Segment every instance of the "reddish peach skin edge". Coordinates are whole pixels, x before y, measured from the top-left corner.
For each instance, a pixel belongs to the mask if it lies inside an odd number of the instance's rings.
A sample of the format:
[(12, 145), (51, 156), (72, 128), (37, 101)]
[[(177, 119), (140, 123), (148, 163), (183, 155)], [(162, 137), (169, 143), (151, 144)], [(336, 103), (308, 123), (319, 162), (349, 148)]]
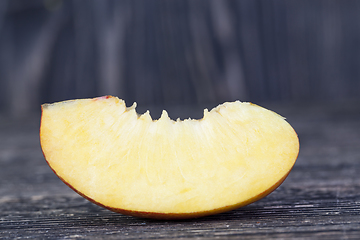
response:
[[(139, 211), (125, 210), (126, 209), (115, 208), (104, 205), (85, 195), (77, 190), (60, 176), (57, 173), (51, 166), (47, 160), (42, 148), (41, 149), (43, 154), (46, 161), (50, 168), (58, 177), (61, 180), (69, 187), (73, 190), (78, 194), (91, 202), (97, 205), (112, 211), (126, 215), (143, 218), (163, 220), (177, 220), (194, 218), (198, 218), (206, 216), (213, 215), (233, 210), (250, 204), (267, 196), (283, 183), (291, 171), (294, 165), (290, 169), (284, 176), (271, 187), (267, 190), (251, 198), (246, 201), (240, 203), (219, 208), (207, 211), (200, 212), (180, 213), (160, 213)], [(41, 129), (42, 119), (41, 117), (40, 126), (40, 131), (39, 133), (40, 137), (40, 144), (41, 142)], [(43, 107), (41, 107), (41, 111), (43, 111)], [(108, 98), (106, 96), (102, 98)]]
[(109, 95), (105, 95), (107, 96), (104, 96), (93, 98), (94, 102), (95, 101), (103, 99), (113, 98), (113, 96)]

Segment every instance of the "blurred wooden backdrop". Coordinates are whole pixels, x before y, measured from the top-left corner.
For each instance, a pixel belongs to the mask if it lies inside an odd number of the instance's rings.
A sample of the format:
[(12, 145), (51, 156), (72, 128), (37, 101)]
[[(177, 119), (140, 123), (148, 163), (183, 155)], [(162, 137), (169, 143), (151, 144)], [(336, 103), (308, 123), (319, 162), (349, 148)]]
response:
[(336, 101), (346, 99), (360, 99), (360, 0), (117, 0), (113, 1), (95, 0), (0, 0), (0, 112), (20, 116), (39, 109), (40, 103), (112, 94), (124, 99), (130, 104), (135, 101), (143, 105), (164, 104), (188, 104), (219, 103), (236, 99), (244, 101)]

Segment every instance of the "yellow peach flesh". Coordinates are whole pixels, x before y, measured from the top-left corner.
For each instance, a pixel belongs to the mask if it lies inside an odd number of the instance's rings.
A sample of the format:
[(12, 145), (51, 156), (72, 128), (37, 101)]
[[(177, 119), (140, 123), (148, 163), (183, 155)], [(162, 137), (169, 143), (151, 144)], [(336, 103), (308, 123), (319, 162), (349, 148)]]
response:
[(229, 210), (251, 203), (273, 191), (288, 175), (297, 158), (299, 147), (297, 135), (290, 125), (280, 115), (253, 104), (237, 102), (223, 104), (209, 112), (205, 109), (203, 118), (199, 120), (172, 121), (165, 110), (159, 120), (152, 120), (149, 112), (139, 116), (135, 110), (135, 106), (126, 109), (125, 102), (115, 97), (108, 97), (75, 100), (43, 105), (40, 133), (41, 146), (45, 157), (50, 166), (63, 181), (79, 193), (90, 200), (111, 210), (131, 215), (158, 218), (186, 218), (202, 216)]

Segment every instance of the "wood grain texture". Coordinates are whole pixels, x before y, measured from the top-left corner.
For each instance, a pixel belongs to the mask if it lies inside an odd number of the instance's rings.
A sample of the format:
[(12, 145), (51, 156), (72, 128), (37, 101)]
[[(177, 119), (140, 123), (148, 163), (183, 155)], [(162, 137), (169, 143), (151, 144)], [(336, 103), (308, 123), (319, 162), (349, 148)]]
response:
[(40, 104), (68, 99), (90, 97), (112, 94), (131, 102), (135, 101), (141, 104), (188, 104), (217, 103), (239, 99), (243, 101), (309, 101), (340, 100), (348, 98), (359, 99), (360, 79), (360, 1), (356, 0), (211, 0), (91, 0), (31, 0), (0, 0), (0, 112), (21, 116), (38, 108)]
[[(360, 102), (335, 105), (282, 106), (276, 105), (265, 105), (286, 117), (298, 132), (301, 146), (300, 154), (297, 163), (287, 179), (280, 187), (267, 197), (246, 207), (225, 213), (197, 219), (178, 221), (157, 221), (131, 217), (111, 212), (95, 205), (80, 197), (59, 180), (46, 164), (40, 149), (38, 135), (39, 117), (30, 118), (25, 121), (12, 121), (0, 117), (0, 239), (167, 239), (171, 238), (186, 239), (280, 239), (359, 239), (360, 232)], [(168, 110), (179, 115), (183, 115), (181, 108)]]

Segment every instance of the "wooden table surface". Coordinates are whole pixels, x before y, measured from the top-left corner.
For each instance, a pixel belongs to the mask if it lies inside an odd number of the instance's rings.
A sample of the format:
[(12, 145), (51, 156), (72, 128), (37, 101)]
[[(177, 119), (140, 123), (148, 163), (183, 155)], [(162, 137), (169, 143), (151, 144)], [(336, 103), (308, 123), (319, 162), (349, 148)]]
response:
[[(268, 239), (272, 238), (293, 239), (360, 239), (360, 103), (353, 102), (345, 104), (294, 105), (289, 106), (277, 105), (266, 106), (285, 116), (299, 134), (301, 149), (297, 163), (287, 179), (278, 189), (264, 199), (242, 208), (225, 213), (197, 219), (178, 221), (159, 221), (136, 218), (114, 213), (92, 204), (75, 193), (59, 180), (47, 165), (42, 155), (38, 138), (39, 116), (31, 117), (20, 121), (0, 117), (0, 239), (140, 239), (153, 238), (239, 239)], [(174, 109), (175, 113), (182, 110)]]

